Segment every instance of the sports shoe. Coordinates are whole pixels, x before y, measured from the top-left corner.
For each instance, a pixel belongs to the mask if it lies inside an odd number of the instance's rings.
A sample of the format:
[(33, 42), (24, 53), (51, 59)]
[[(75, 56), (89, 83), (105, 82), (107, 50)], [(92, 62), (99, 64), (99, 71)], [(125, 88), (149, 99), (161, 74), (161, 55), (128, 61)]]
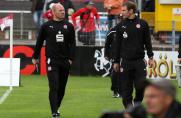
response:
[(53, 113), (52, 116), (52, 118), (60, 118), (60, 113)]
[(57, 118), (57, 113), (53, 113), (52, 116), (52, 118)]
[(113, 96), (111, 97), (115, 98), (119, 98), (120, 97), (119, 93), (115, 92), (113, 92)]
[(57, 118), (60, 118), (60, 112), (58, 110), (57, 114)]

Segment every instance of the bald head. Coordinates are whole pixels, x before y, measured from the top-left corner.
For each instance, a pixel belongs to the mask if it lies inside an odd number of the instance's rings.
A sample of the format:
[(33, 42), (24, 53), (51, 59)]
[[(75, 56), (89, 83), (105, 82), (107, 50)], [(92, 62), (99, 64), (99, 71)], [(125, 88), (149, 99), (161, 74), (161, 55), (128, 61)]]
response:
[(52, 10), (54, 11), (58, 9), (64, 9), (63, 5), (59, 3), (52, 3), (51, 6)]
[(63, 5), (62, 5), (59, 3), (55, 3), (52, 5), (53, 19), (57, 21), (62, 20), (65, 18), (65, 11)]

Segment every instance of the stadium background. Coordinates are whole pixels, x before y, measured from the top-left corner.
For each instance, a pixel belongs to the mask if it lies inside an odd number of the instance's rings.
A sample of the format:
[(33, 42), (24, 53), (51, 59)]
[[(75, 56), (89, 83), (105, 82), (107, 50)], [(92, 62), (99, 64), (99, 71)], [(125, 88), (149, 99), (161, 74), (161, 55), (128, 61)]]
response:
[[(95, 57), (96, 55), (94, 52), (99, 49), (99, 57), (101, 58), (102, 54), (101, 49), (103, 48), (104, 44), (105, 36), (108, 30), (106, 19), (105, 10), (102, 5), (103, 0), (94, 0), (95, 4), (95, 6), (101, 14), (101, 28), (99, 33), (97, 29), (97, 38), (96, 45), (93, 47), (89, 47), (83, 46), (78, 40), (77, 43), (77, 47), (76, 52), (77, 62), (76, 60), (72, 67), (71, 74), (76, 75), (102, 75), (102, 71), (97, 71), (95, 67), (94, 69), (94, 64), (97, 58)], [(35, 39), (37, 30), (36, 26), (33, 21), (32, 14), (30, 13), (25, 13), (21, 12), (19, 13), (15, 13), (14, 16), (14, 45), (17, 46), (25, 46), (30, 49), (30, 53), (26, 55), (22, 52), (17, 52), (15, 56), (16, 57), (20, 57), (21, 59), (21, 74), (29, 74), (36, 73), (35, 69), (31, 63), (31, 51), (33, 48), (35, 44), (36, 38)], [(142, 12), (142, 16), (148, 20), (149, 21), (150, 29), (151, 33), (152, 31), (152, 37), (153, 49), (155, 50), (159, 50), (163, 51), (172, 50), (173, 45), (171, 43), (172, 35), (172, 31), (160, 33), (160, 35), (155, 34), (153, 31), (153, 21), (151, 21), (153, 18), (153, 13), (155, 12)], [(30, 11), (30, 10), (32, 3), (28, 0), (1, 0), (0, 3), (0, 11), (7, 10), (24, 11)], [(9, 40), (9, 31), (8, 29), (4, 32), (0, 32), (0, 41), (1, 49), (0, 56), (4, 58), (4, 53), (8, 50)], [(84, 6), (84, 5), (81, 0), (72, 0), (73, 3), (77, 10), (78, 9)], [(178, 36), (177, 34), (181, 32), (176, 32), (176, 44), (178, 43)], [(7, 15), (7, 13), (1, 13), (0, 15), (1, 19), (2, 17)], [(45, 72), (41, 72), (41, 68), (42, 66), (41, 64), (39, 65), (40, 69), (39, 73), (44, 74)], [(178, 46), (176, 45), (174, 50), (177, 50)], [(30, 69), (26, 69), (26, 66), (29, 66)], [(98, 35), (100, 32), (101, 36), (99, 37)], [(89, 69), (85, 68), (87, 67), (91, 67)], [(106, 64), (109, 62), (103, 62)], [(85, 64), (85, 67), (81, 66)], [(84, 57), (85, 59), (81, 58)]]
[[(35, 39), (36, 28), (33, 22), (32, 18), (32, 14), (14, 14), (14, 31), (15, 47), (18, 51), (19, 45), (22, 50), (17, 52), (15, 57), (21, 57), (21, 73), (26, 74), (21, 76), (21, 87), (15, 87), (13, 91), (4, 103), (0, 105), (0, 117), (13, 118), (37, 118), (35, 117), (43, 118), (47, 118), (47, 114), (50, 114), (50, 111), (48, 101), (48, 89), (48, 85), (44, 69), (41, 75), (28, 75), (31, 74), (37, 74), (41, 73), (41, 70), (37, 71), (35, 67), (31, 63), (31, 54), (36, 40)], [(95, 55), (95, 51), (98, 50), (101, 52), (102, 47), (104, 46), (104, 42), (98, 42), (96, 46), (90, 47), (78, 46), (76, 50), (76, 56), (77, 60), (72, 67), (71, 74), (68, 84), (65, 98), (62, 107), (63, 117), (68, 118), (98, 118), (102, 112), (110, 110), (122, 110), (123, 108), (121, 103), (121, 99), (113, 99), (111, 96), (110, 85), (110, 81), (109, 77), (103, 78), (99, 76), (106, 72), (103, 70), (96, 71), (94, 64), (96, 60)], [(30, 10), (31, 4), (30, 0), (0, 0), (0, 10), (18, 10), (23, 11)], [(0, 32), (0, 57), (8, 57), (9, 42), (9, 38), (5, 32)], [(153, 40), (154, 50), (171, 50), (172, 47), (170, 42), (166, 40), (166, 43), (158, 40)], [(103, 8), (102, 1), (104, 0), (94, 0), (96, 6), (99, 12), (106, 12)], [(72, 0), (76, 9), (77, 9), (83, 6), (81, 0)], [(7, 89), (7, 87), (0, 87), (0, 97)], [(181, 95), (177, 94), (177, 98), (180, 102)], [(1, 19), (8, 14), (0, 14)], [(29, 33), (31, 33), (32, 40), (28, 40), (29, 36)], [(177, 88), (178, 93), (180, 93), (181, 93), (181, 89)], [(23, 24), (23, 33), (20, 29)], [(40, 68), (46, 66), (39, 64)], [(172, 82), (177, 86), (176, 80)], [(21, 22), (21, 15), (23, 18), (23, 22)], [(78, 76), (72, 76), (75, 75), (82, 75), (82, 77)], [(155, 39), (154, 34), (151, 38)], [(28, 48), (30, 52), (26, 52)], [(30, 70), (24, 68), (31, 68)], [(41, 53), (44, 54), (44, 52)]]

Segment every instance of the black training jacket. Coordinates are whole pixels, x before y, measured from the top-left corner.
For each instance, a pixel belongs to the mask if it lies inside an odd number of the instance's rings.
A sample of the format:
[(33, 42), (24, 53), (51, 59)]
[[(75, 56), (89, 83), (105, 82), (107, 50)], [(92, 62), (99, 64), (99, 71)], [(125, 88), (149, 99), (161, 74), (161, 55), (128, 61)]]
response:
[(46, 57), (49, 58), (57, 60), (65, 60), (67, 59), (74, 60), (75, 54), (75, 32), (74, 28), (72, 24), (65, 20), (61, 21), (54, 21), (52, 20), (47, 22), (42, 25), (40, 30), (38, 36), (36, 44), (34, 51), (33, 57), (34, 59), (38, 59), (40, 52), (41, 49), (43, 45), (44, 41), (46, 41), (45, 48)]
[(149, 58), (153, 56), (151, 40), (149, 29), (149, 27), (146, 21), (143, 20), (138, 18), (138, 17), (133, 18), (135, 19), (125, 19), (121, 22), (120, 22), (116, 28), (116, 38), (115, 45), (116, 47), (115, 54), (114, 58), (116, 63), (119, 63), (120, 59), (121, 58), (129, 61), (130, 60), (134, 60), (143, 59), (145, 55), (145, 49), (147, 50), (147, 54)]
[(114, 44), (116, 37), (116, 27), (114, 27), (107, 33), (106, 38), (105, 45), (104, 56), (110, 59), (113, 59), (113, 55), (115, 48), (114, 50), (115, 46), (114, 48)]

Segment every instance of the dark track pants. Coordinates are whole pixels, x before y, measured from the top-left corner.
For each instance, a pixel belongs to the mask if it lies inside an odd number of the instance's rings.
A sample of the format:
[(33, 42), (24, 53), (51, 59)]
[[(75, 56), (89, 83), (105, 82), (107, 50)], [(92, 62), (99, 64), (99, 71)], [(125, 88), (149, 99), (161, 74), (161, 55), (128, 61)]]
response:
[(119, 86), (120, 81), (119, 83), (120, 76), (120, 72), (116, 72), (113, 70), (112, 69), (111, 78), (111, 90), (114, 92), (119, 92), (119, 91), (120, 86), (119, 88), (120, 84)]
[[(123, 75), (122, 84), (122, 92), (123, 104), (125, 107), (126, 108), (130, 105), (132, 105), (132, 102), (137, 103), (138, 103), (142, 102), (143, 98), (143, 95), (144, 91), (143, 86), (141, 86), (141, 81), (145, 80), (146, 78), (146, 65), (144, 61), (142, 59), (133, 61), (127, 61), (123, 59), (122, 64), (123, 70), (122, 77)], [(135, 92), (136, 90), (134, 101), (133, 99), (133, 95), (132, 97), (133, 90), (135, 87)]]
[(51, 65), (47, 65), (47, 74), (49, 82), (49, 99), (52, 113), (57, 113), (57, 111), (60, 106), (65, 93), (65, 90), (68, 78), (69, 72), (69, 66), (67, 69), (67, 64), (70, 62), (66, 62), (66, 66), (63, 66), (55, 64)]

